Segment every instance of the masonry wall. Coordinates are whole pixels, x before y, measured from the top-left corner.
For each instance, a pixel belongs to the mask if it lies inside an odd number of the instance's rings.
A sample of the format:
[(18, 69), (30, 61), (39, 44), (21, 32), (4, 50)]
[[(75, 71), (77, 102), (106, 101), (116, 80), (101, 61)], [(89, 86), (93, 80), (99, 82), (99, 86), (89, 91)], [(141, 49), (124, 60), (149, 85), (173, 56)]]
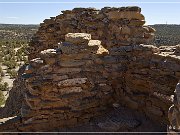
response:
[[(144, 25), (145, 21), (143, 16), (139, 7), (123, 7), (121, 8), (104, 8), (100, 10), (89, 8), (76, 8), (71, 11), (64, 11), (61, 15), (44, 20), (39, 30), (35, 35), (30, 43), (29, 52), (29, 63), (24, 72), (19, 75), (19, 87), (24, 87), (22, 91), (17, 94), (23, 96), (22, 103), (19, 107), (12, 110), (21, 110), (20, 114), (14, 112), (22, 118), (19, 128), (16, 123), (13, 129), (21, 131), (42, 131), (51, 130), (58, 127), (74, 126), (84, 122), (88, 122), (92, 118), (100, 115), (112, 107), (113, 102), (114, 103), (142, 112), (152, 119), (169, 125), (167, 113), (168, 109), (172, 103), (170, 96), (171, 96), (180, 77), (180, 51), (179, 46), (162, 47), (158, 48), (152, 45), (145, 45), (153, 39), (155, 29)], [(5, 108), (10, 108), (13, 97), (10, 96)], [(4, 130), (9, 128), (5, 126)]]
[[(180, 72), (179, 57), (173, 50), (178, 50), (178, 46), (170, 47), (172, 51), (166, 50), (163, 48), (157, 48), (151, 45), (136, 45), (134, 46), (119, 47), (119, 51), (123, 51), (126, 58), (126, 62), (122, 57), (123, 53), (119, 53), (118, 57), (120, 60), (119, 64), (117, 78), (114, 80), (117, 83), (113, 83), (116, 90), (116, 96), (119, 101), (123, 104), (133, 109), (136, 109), (143, 112), (152, 119), (160, 121), (168, 124), (168, 110), (172, 103), (170, 96), (173, 95), (174, 90), (177, 83), (180, 77), (179, 74)], [(125, 71), (119, 71), (120, 69), (125, 69)], [(123, 60), (126, 63), (122, 63)], [(121, 81), (116, 81), (117, 79)]]
[(38, 31), (32, 39), (30, 43), (29, 53), (29, 59), (35, 58), (38, 53), (39, 52), (45, 49), (52, 48), (60, 41), (65, 41), (65, 35), (68, 33), (87, 33), (91, 34), (93, 40), (101, 40), (102, 44), (105, 48), (109, 49), (114, 46), (128, 45), (133, 44), (139, 44), (143, 43), (146, 44), (152, 40), (154, 35), (154, 29), (148, 26), (144, 26), (145, 22), (145, 18), (141, 13), (141, 9), (138, 7), (130, 7), (112, 8), (106, 7), (99, 10), (92, 8), (75, 8), (71, 10), (62, 11), (63, 14), (61, 14), (55, 17), (51, 17), (50, 19), (45, 19), (43, 24), (42, 22)]

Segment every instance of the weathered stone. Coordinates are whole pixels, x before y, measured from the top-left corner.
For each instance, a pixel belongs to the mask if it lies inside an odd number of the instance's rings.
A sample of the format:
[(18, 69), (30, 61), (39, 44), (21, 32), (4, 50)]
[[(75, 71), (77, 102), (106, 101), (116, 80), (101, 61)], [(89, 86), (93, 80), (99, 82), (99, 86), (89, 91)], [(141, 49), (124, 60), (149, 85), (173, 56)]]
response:
[(109, 19), (115, 20), (119, 19), (126, 18), (130, 20), (134, 19), (141, 20), (145, 20), (145, 19), (143, 15), (136, 12), (130, 11), (120, 12), (116, 11), (112, 11), (108, 13), (107, 14)]
[(59, 65), (63, 67), (77, 67), (81, 66), (85, 64), (85, 62), (81, 61), (71, 61), (67, 62), (63, 61), (65, 62), (60, 62)]
[(131, 20), (129, 24), (131, 26), (142, 26), (146, 23), (145, 22), (144, 20), (138, 21), (140, 20)]
[(76, 45), (84, 43), (87, 44), (91, 38), (91, 35), (90, 34), (82, 33), (69, 33), (65, 35), (65, 41), (68, 42), (75, 44), (78, 44)]
[(45, 58), (44, 60), (47, 65), (52, 65), (56, 63), (56, 59), (54, 58)]
[(52, 76), (51, 74), (53, 81), (59, 81), (68, 79), (68, 76), (66, 75), (58, 76), (60, 75), (54, 74)]
[(77, 93), (82, 92), (82, 88), (80, 87), (70, 87), (66, 88), (63, 88), (58, 91), (63, 95), (64, 94)]
[(46, 49), (48, 50), (41, 51), (40, 55), (43, 57), (44, 55), (45, 59), (47, 57), (56, 57), (56, 50), (54, 49)]
[(78, 73), (83, 69), (79, 68), (62, 68), (55, 70), (52, 72), (62, 74), (74, 73)]
[(82, 84), (85, 84), (87, 80), (87, 78), (76, 78), (72, 79), (69, 79), (62, 81), (59, 82), (58, 85), (60, 87), (75, 86), (80, 85)]
[(32, 66), (33, 67), (39, 67), (44, 65), (44, 63), (42, 59), (38, 58), (31, 60), (30, 63)]

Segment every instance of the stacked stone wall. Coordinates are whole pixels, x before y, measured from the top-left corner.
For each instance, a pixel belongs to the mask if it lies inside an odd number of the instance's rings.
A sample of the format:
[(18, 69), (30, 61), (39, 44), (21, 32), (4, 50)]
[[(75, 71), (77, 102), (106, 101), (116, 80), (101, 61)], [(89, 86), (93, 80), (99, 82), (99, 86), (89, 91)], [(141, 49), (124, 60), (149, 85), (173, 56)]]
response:
[(145, 18), (141, 13), (141, 9), (138, 7), (130, 7), (112, 8), (106, 7), (99, 10), (92, 8), (75, 8), (72, 10), (61, 11), (63, 13), (55, 17), (51, 17), (50, 19), (45, 19), (43, 24), (42, 22), (38, 31), (32, 39), (30, 43), (29, 54), (30, 52), (29, 59), (35, 58), (38, 53), (44, 49), (53, 48), (55, 44), (61, 41), (65, 41), (65, 35), (69, 33), (87, 33), (91, 34), (93, 40), (101, 40), (102, 44), (105, 48), (109, 49), (114, 46), (118, 46), (134, 44), (140, 44), (142, 43), (147, 44), (153, 39), (155, 30), (152, 27), (144, 26), (145, 22)]
[[(44, 20), (44, 21), (30, 43), (29, 52), (29, 63), (24, 72), (19, 74), (19, 86), (25, 87), (21, 91), (19, 95), (23, 96), (23, 100), (19, 108), (21, 112), (20, 116), (22, 120), (20, 125), (17, 129), (17, 125), (13, 128), (19, 131), (46, 131), (61, 127), (71, 127), (83, 123), (90, 122), (91, 118), (101, 115), (113, 106), (118, 104), (138, 111), (144, 113), (147, 117), (160, 123), (169, 124), (168, 117), (168, 109), (173, 103), (170, 96), (174, 94), (175, 87), (180, 77), (180, 53), (179, 46), (161, 47), (158, 48), (152, 45), (145, 45), (153, 39), (155, 30), (148, 26), (144, 26), (145, 20), (139, 7), (132, 7), (110, 8), (107, 7), (100, 10), (89, 8), (76, 8), (72, 10), (63, 11), (61, 15)], [(10, 106), (12, 100), (8, 100), (6, 107)], [(9, 99), (13, 99), (12, 95)]]

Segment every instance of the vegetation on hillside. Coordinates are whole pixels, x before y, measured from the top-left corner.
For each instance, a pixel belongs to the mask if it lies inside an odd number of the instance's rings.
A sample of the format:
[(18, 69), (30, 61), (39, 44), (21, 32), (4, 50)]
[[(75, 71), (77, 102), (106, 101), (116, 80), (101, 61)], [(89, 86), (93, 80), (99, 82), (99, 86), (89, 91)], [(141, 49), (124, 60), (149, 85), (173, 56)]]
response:
[(157, 46), (168, 46), (180, 44), (180, 25), (170, 25), (162, 24), (158, 24), (156, 25), (152, 25), (150, 26), (156, 29), (154, 44)]
[(0, 107), (5, 101), (5, 97), (3, 96), (3, 92), (9, 90), (9, 85), (7, 81), (7, 79), (13, 81), (13, 79), (15, 79), (17, 75), (17, 71), (20, 66), (27, 62), (26, 46), (27, 47), (28, 47), (28, 43), (35, 32), (37, 31), (38, 25), (22, 25), (4, 24), (0, 24)]
[(0, 24), (0, 41), (4, 40), (5, 41), (11, 41), (16, 42), (25, 40), (24, 41), (30, 40), (34, 33), (37, 31), (38, 25), (28, 25), (12, 24)]

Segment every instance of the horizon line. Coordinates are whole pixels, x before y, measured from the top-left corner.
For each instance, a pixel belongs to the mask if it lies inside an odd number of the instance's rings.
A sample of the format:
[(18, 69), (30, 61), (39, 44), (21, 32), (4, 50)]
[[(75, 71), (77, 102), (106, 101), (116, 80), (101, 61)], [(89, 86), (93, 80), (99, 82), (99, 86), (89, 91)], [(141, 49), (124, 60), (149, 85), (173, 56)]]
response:
[(31, 1), (27, 2), (7, 2), (3, 1), (5, 2), (0, 2), (0, 4), (59, 4), (57, 3), (62, 4), (73, 4), (80, 3), (84, 4), (82, 3), (87, 4), (91, 4), (89, 3), (95, 4), (99, 4), (103, 3), (107, 4), (111, 3), (112, 4), (117, 4), (117, 3), (121, 4), (119, 3), (123, 4), (127, 4), (131, 3), (136, 4), (180, 4), (180, 2), (149, 2), (151, 1), (147, 2), (102, 2), (104, 1), (100, 2), (89, 2), (91, 1), (87, 2), (52, 2), (54, 1), (50, 2), (44, 2), (46, 1), (42, 2), (29, 2)]
[[(31, 24), (26, 23), (28, 24), (24, 23), (0, 23), (0, 25), (40, 25), (40, 23), (31, 23), (33, 24), (29, 23)], [(157, 23), (153, 24), (145, 24), (148, 25), (180, 25), (180, 24), (172, 23), (167, 24), (165, 23)]]

